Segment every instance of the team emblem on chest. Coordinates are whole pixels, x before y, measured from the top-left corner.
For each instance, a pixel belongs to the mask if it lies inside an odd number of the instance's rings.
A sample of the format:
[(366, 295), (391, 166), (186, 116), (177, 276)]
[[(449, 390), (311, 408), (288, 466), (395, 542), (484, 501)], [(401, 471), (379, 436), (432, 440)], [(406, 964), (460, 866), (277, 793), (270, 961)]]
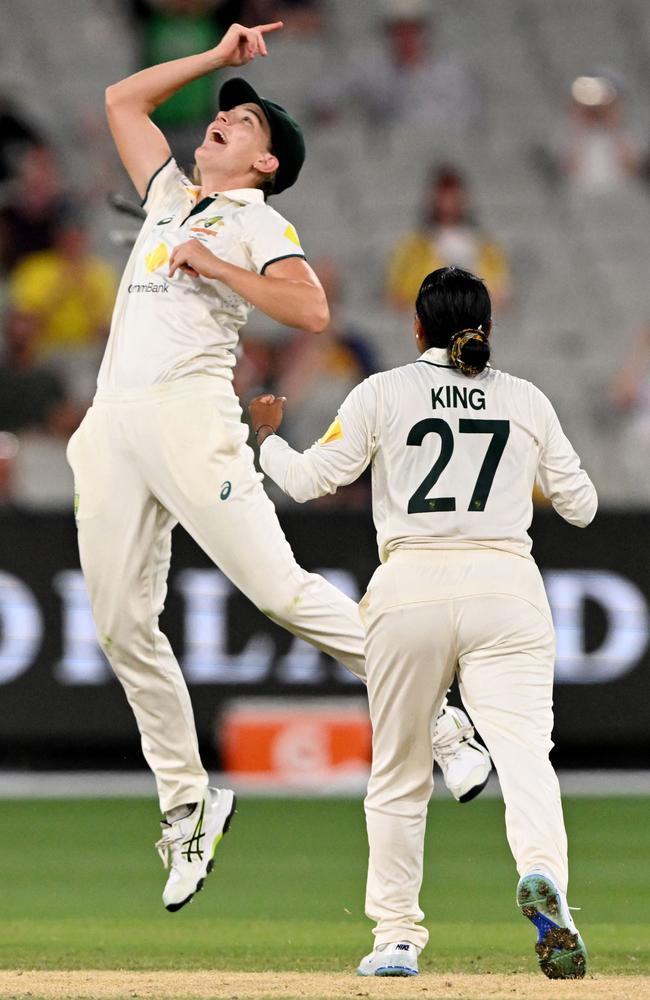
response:
[(223, 217), (219, 215), (205, 219), (201, 219), (198, 225), (191, 227), (191, 232), (201, 233), (211, 237), (217, 236), (220, 228), (222, 228), (225, 224)]

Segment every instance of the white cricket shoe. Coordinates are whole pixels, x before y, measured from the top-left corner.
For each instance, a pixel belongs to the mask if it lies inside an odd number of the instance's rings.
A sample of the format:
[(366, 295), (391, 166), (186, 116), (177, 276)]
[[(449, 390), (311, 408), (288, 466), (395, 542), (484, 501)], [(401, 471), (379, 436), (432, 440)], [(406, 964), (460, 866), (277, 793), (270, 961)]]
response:
[(487, 750), (474, 739), (474, 729), (467, 715), (461, 709), (447, 705), (437, 718), (433, 736), (433, 759), (441, 769), (445, 784), (453, 796), (461, 803), (468, 802), (479, 794), (487, 783), (492, 766), (491, 758)]
[(357, 975), (362, 976), (395, 977), (417, 976), (419, 972), (418, 965), (418, 958), (419, 948), (408, 942), (399, 942), (391, 944), (377, 946), (374, 951), (362, 958), (357, 970)]
[(173, 822), (161, 821), (163, 837), (155, 844), (164, 866), (171, 869), (162, 895), (163, 903), (167, 910), (173, 912), (178, 910), (191, 900), (202, 887), (206, 877), (213, 868), (215, 851), (223, 836), (227, 832), (236, 807), (236, 798), (233, 791), (225, 789), (208, 788), (201, 802), (197, 803), (190, 814)]

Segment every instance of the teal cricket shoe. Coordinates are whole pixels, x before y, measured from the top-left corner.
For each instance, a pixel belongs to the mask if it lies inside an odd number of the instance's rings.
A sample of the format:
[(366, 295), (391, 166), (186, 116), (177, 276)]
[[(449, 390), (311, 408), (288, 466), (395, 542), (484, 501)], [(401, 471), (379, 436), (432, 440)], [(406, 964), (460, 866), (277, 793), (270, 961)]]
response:
[(375, 950), (362, 959), (357, 969), (357, 975), (362, 976), (393, 977), (410, 977), (419, 975), (418, 962), (419, 948), (408, 942), (398, 942), (391, 944), (378, 946)]
[(579, 979), (584, 977), (587, 969), (587, 949), (573, 921), (564, 895), (549, 877), (540, 873), (532, 873), (520, 878), (517, 889), (517, 904), (522, 914), (534, 924), (538, 933), (538, 940), (535, 947), (540, 967), (549, 979)]

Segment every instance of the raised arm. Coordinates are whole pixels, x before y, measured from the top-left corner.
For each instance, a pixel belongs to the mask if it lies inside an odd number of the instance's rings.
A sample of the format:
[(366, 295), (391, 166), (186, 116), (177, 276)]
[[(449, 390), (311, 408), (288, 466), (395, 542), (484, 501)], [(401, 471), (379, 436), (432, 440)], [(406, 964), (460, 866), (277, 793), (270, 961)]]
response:
[(170, 155), (169, 146), (163, 134), (150, 118), (151, 113), (186, 84), (213, 71), (229, 66), (242, 66), (258, 56), (267, 54), (264, 34), (282, 28), (282, 21), (250, 28), (233, 23), (216, 47), (205, 52), (164, 63), (143, 70), (106, 88), (106, 107), (109, 126), (123, 164), (140, 196), (144, 196), (150, 178)]

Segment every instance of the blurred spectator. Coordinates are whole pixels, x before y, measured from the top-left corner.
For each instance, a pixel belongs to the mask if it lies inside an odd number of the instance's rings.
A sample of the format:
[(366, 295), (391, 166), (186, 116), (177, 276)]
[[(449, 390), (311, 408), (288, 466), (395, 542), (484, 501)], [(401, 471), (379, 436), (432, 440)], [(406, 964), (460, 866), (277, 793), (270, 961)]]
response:
[[(219, 0), (129, 0), (132, 13), (137, 22), (140, 48), (140, 57), (142, 66), (150, 66), (210, 49), (217, 45), (225, 30), (219, 11)], [(152, 117), (164, 132), (175, 156), (181, 166), (188, 169), (194, 162), (194, 153), (207, 122), (214, 116), (216, 105), (216, 76), (202, 76), (184, 87), (156, 110)]]
[(636, 339), (626, 361), (613, 380), (610, 393), (613, 402), (619, 411), (626, 412), (650, 445), (650, 324)]
[(620, 418), (618, 425), (608, 416), (608, 423), (616, 429), (616, 459), (625, 482), (627, 500), (647, 503), (650, 499), (650, 479), (647, 472), (650, 462), (650, 323), (634, 340), (626, 361), (615, 376), (610, 386), (610, 398)]
[(9, 286), (10, 302), (16, 311), (31, 318), (36, 325), (35, 353), (42, 358), (56, 351), (98, 346), (108, 333), (117, 283), (114, 271), (105, 261), (89, 252), (87, 234), (81, 219), (77, 215), (68, 214), (59, 222), (54, 234), (54, 245), (51, 249), (25, 257), (12, 273)]
[(331, 317), (329, 328), (317, 337), (312, 334), (296, 333), (287, 341), (278, 360), (275, 393), (287, 396), (290, 402), (285, 419), (287, 437), (295, 448), (303, 451), (323, 435), (334, 418), (340, 404), (353, 387), (377, 369), (377, 362), (374, 351), (363, 333), (347, 325), (344, 319), (341, 306), (341, 282), (339, 270), (333, 261), (323, 259), (314, 265), (327, 295)]
[(83, 412), (67, 399), (65, 387), (56, 374), (38, 362), (36, 344), (38, 336), (38, 323), (34, 318), (10, 309), (5, 316), (3, 344), (3, 353), (0, 359), (0, 432), (17, 434), (27, 430), (37, 429), (49, 432), (66, 440), (79, 424)]
[(18, 440), (14, 434), (7, 432), (0, 431), (0, 511), (6, 510), (12, 506), (14, 493), (15, 460), (19, 447)]
[(432, 4), (426, 0), (383, 0), (383, 21), (385, 49), (350, 61), (349, 68), (333, 74), (329, 79), (320, 79), (311, 103), (315, 117), (322, 122), (335, 122), (347, 106), (359, 107), (372, 125), (408, 124), (433, 129), (440, 126), (462, 131), (472, 124), (477, 115), (477, 91), (469, 70), (449, 51), (437, 51), (433, 43)]
[[(265, 391), (273, 383), (276, 360), (276, 352), (273, 345), (270, 341), (254, 336), (246, 336), (240, 342), (238, 349), (237, 362), (233, 375), (233, 387), (238, 398), (244, 402)], [(248, 415), (245, 409), (244, 418)]]
[(6, 96), (0, 94), (0, 184), (4, 184), (16, 175), (21, 160), (28, 149), (45, 145), (44, 138), (31, 123), (12, 103)]
[(508, 262), (502, 249), (495, 243), (488, 240), (478, 227), (472, 215), (469, 191), (462, 176), (453, 166), (442, 166), (432, 170), (428, 182), (420, 221), (416, 229), (404, 237), (394, 249), (389, 265), (388, 292), (392, 304), (397, 308), (412, 309), (422, 280), (428, 273), (442, 266), (459, 266), (471, 271), (484, 279), (489, 289), (495, 310), (506, 306), (510, 296), (510, 278)]
[(68, 439), (78, 426), (83, 415), (83, 409), (68, 398), (63, 382), (55, 373), (38, 361), (36, 346), (39, 325), (33, 318), (10, 309), (4, 318), (4, 352), (0, 362), (0, 506), (14, 505), (34, 508), (70, 507), (73, 486), (70, 470), (66, 462), (65, 451)]
[(624, 188), (631, 178), (639, 177), (642, 166), (642, 144), (626, 125), (624, 119), (624, 87), (613, 73), (603, 71), (597, 75), (577, 77), (571, 88), (572, 99), (567, 121), (556, 145), (555, 156), (558, 173), (577, 191), (592, 194), (615, 192)]
[(234, 22), (252, 26), (258, 24), (271, 23), (281, 19), (284, 23), (284, 32), (299, 35), (306, 36), (319, 33), (323, 28), (322, 5), (321, 0), (224, 0), (219, 5), (219, 16), (225, 28)]
[(7, 195), (0, 209), (0, 265), (3, 272), (8, 272), (26, 255), (50, 249), (54, 241), (54, 234), (68, 204), (56, 155), (49, 146), (36, 146), (28, 147), (19, 163), (17, 178), (7, 187)]

